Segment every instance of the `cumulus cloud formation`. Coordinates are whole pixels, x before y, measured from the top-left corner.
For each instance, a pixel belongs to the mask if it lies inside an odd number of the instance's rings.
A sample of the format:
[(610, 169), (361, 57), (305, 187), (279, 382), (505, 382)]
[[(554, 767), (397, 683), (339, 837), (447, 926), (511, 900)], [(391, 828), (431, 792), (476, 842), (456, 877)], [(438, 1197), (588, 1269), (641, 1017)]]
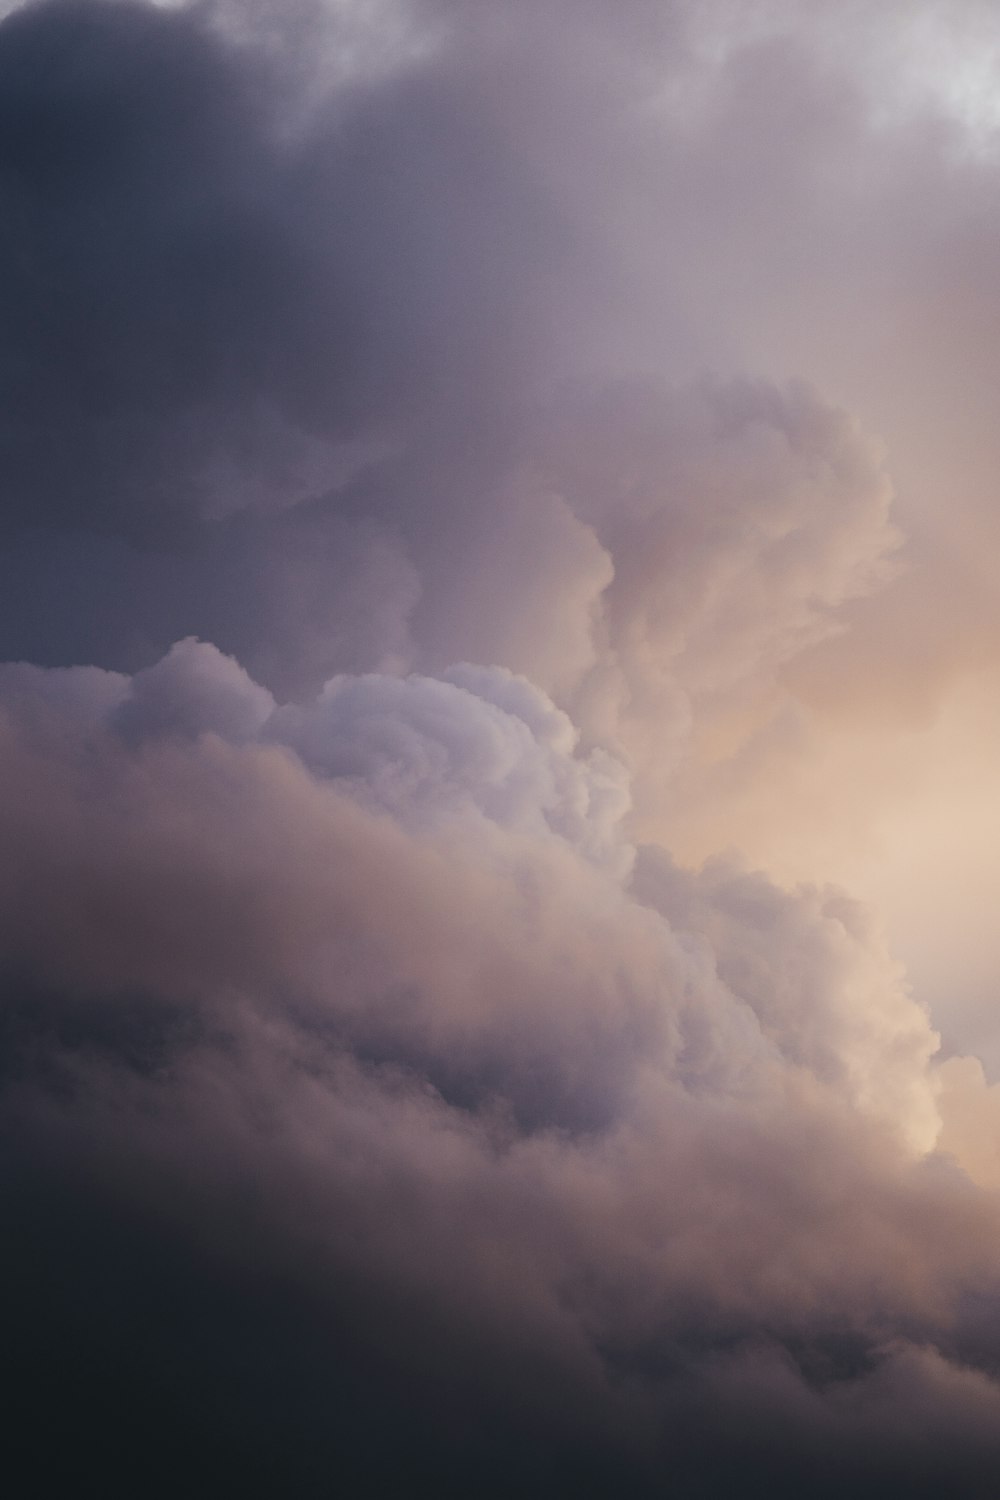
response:
[[(153, 6), (140, 0), (31, 0), (0, 19), (0, 832), (0, 1092), (5, 1320), (15, 1377), (10, 1464), (25, 1496), (81, 1486), (111, 1495), (603, 1496), (986, 1496), (1000, 1483), (1000, 1121), (985, 994), (995, 982), (983, 830), (995, 606), (982, 556), (992, 451), (989, 221), (997, 144), (961, 40), (991, 35), (982, 6), (939, 6), (809, 5), (333, 3)], [(955, 79), (930, 76), (926, 40), (949, 32)]]
[[(859, 1389), (842, 1412), (844, 1383), (902, 1356), (880, 1348), (888, 1329), (906, 1327), (915, 1355), (954, 1319), (958, 1291), (982, 1285), (995, 1211), (956, 1170), (924, 1161), (939, 1129), (931, 1028), (855, 905), (833, 892), (782, 893), (763, 877), (724, 867), (687, 875), (650, 849), (635, 869), (605, 856), (621, 801), (575, 748), (569, 721), (527, 683), (492, 670), (457, 669), (453, 680), (335, 679), (313, 705), (267, 711), (269, 696), (213, 648), (188, 642), (130, 682), (106, 673), (9, 670), (4, 686), (3, 823), (13, 874), (2, 894), (9, 1001), (7, 1117), (12, 1137), (52, 1193), (50, 1156), (141, 1219), (151, 1214), (242, 1277), (272, 1259), (330, 1317), (356, 1277), (376, 1303), (384, 1280), (419, 1323), (443, 1319), (456, 1344), (436, 1379), (486, 1381), (490, 1348), (509, 1367), (478, 1459), (521, 1422), (507, 1408), (520, 1359), (559, 1376), (563, 1422), (597, 1421), (602, 1441), (651, 1483), (690, 1400), (712, 1427), (730, 1399), (746, 1423), (773, 1366), (789, 1390), (792, 1439), (807, 1442), (796, 1404), (815, 1405), (823, 1424), (873, 1420)], [(462, 1402), (424, 1433), (425, 1461), (453, 1463)], [(390, 1387), (422, 1353), (376, 1325)], [(870, 1441), (899, 1447), (897, 1396)], [(251, 1246), (231, 1243), (236, 1221), (250, 1224)], [(234, 1222), (225, 1204), (233, 1192), (247, 1197)], [(920, 1361), (905, 1369), (928, 1401)], [(715, 1382), (736, 1385), (716, 1410)]]

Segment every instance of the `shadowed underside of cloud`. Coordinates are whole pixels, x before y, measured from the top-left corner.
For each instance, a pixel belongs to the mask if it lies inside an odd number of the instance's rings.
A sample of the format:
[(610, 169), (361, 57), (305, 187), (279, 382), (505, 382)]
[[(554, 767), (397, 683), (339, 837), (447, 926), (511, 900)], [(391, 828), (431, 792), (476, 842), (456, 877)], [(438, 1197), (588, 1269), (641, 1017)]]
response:
[[(56, 0), (17, 8), (0, 23), (0, 777), (0, 1097), (5, 1321), (15, 1493), (331, 1495), (987, 1496), (1000, 1480), (997, 1097), (976, 1058), (948, 1056), (872, 912), (826, 877), (780, 884), (721, 840), (698, 870), (671, 859), (660, 834), (808, 750), (810, 725), (795, 677), (853, 650), (861, 679), (881, 683), (887, 646), (856, 629), (858, 607), (906, 611), (920, 544), (907, 546), (881, 446), (814, 381), (836, 367), (829, 318), (857, 276), (859, 364), (887, 371), (863, 353), (875, 270), (898, 241), (903, 278), (929, 286), (947, 262), (917, 210), (929, 185), (944, 184), (979, 292), (990, 290), (977, 207), (994, 168), (957, 150), (958, 128), (911, 83), (884, 118), (817, 7), (762, 7), (752, 25), (723, 6), (442, 4), (160, 7), (106, 0)], [(844, 6), (858, 45), (884, 46), (885, 11)], [(816, 368), (803, 357), (802, 298), (814, 314)], [(770, 309), (782, 369), (759, 334), (758, 302)], [(907, 168), (881, 219), (870, 205)], [(747, 375), (743, 339), (770, 373)]]

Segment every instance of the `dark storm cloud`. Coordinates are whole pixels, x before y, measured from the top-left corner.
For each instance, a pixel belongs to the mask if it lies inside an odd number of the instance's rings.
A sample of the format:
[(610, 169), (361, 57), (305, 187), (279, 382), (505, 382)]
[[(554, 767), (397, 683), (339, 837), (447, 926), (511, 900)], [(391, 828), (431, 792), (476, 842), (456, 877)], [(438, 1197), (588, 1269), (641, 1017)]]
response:
[[(58, 662), (93, 659), (130, 668), (155, 658), (172, 640), (195, 630), (245, 654), (286, 691), (316, 686), (336, 667), (372, 666), (407, 647), (405, 616), (417, 593), (397, 524), (415, 509), (434, 510), (434, 490), (456, 491), (455, 451), (495, 450), (508, 408), (524, 401), (535, 351), (557, 300), (565, 230), (557, 213), (458, 69), (415, 64), (388, 78), (350, 80), (295, 121), (280, 58), (215, 34), (199, 15), (112, 3), (26, 6), (0, 24), (0, 176), (4, 229), (0, 254), (3, 528), (2, 654)], [(422, 470), (411, 450), (431, 447)]]
[(7, 523), (63, 524), (142, 535), (180, 514), (223, 514), (248, 503), (240, 488), (257, 488), (261, 505), (286, 506), (305, 492), (336, 483), (339, 458), (318, 441), (425, 412), (448, 391), (456, 402), (466, 380), (504, 362), (503, 347), (526, 322), (524, 272), (552, 254), (553, 217), (518, 162), (445, 72), (350, 88), (290, 135), (283, 126), (281, 79), (266, 57), (218, 40), (195, 14), (58, 0), (17, 11), (0, 26), (0, 173), (5, 231), (0, 272), (5, 417), (2, 475)]
[(3, 307), (5, 408), (3, 462), (7, 522), (143, 529), (197, 505), (195, 467), (210, 445), (248, 431), (246, 405), (268, 397), (281, 368), (307, 356), (324, 309), (296, 291), (295, 245), (281, 231), (272, 206), (277, 161), (250, 79), (187, 17), (133, 6), (70, 4), (29, 7), (7, 18), (0, 32), (4, 206)]

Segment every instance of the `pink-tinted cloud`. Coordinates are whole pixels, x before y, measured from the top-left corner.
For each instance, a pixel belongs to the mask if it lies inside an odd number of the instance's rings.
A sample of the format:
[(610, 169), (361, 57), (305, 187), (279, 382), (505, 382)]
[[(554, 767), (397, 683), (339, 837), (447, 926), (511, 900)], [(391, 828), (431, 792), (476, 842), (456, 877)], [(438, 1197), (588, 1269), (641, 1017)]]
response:
[(14, 1455), (32, 1493), (462, 1496), (992, 1495), (998, 1483), (998, 1112), (989, 1059), (961, 1054), (988, 1030), (991, 764), (997, 627), (992, 557), (995, 137), (972, 54), (998, 46), (980, 4), (462, 3), (197, 7), (43, 0), (0, 20), (0, 781), (0, 1161)]

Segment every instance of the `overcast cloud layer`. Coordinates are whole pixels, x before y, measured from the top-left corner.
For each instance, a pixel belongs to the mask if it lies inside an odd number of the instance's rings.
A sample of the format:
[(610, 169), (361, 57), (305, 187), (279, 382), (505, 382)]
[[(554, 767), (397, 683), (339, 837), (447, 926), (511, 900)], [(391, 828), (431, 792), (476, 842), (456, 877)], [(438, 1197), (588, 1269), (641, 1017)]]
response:
[(0, 1092), (5, 1352), (16, 1381), (5, 1462), (16, 1496), (678, 1497), (993, 1497), (1000, 1486), (1000, 953), (996, 932), (997, 534), (1000, 121), (989, 83), (1000, 27), (988, 3), (387, 0), (180, 5), (44, 0), (0, 19)]

